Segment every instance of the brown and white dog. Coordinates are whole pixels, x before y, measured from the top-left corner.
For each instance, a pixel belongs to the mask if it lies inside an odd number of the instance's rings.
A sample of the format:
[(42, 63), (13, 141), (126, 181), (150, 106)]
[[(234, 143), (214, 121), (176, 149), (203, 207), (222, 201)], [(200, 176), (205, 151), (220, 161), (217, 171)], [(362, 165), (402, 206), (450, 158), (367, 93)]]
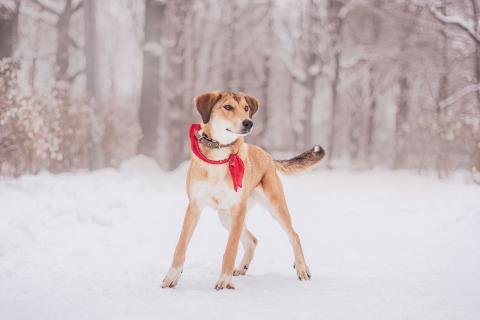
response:
[[(203, 123), (198, 133), (200, 151), (207, 159), (220, 160), (228, 158), (232, 154), (238, 154), (244, 165), (243, 187), (235, 191), (232, 185), (232, 178), (227, 164), (209, 164), (193, 154), (187, 176), (187, 189), (189, 202), (185, 215), (182, 230), (174, 253), (173, 262), (163, 281), (163, 288), (174, 287), (178, 282), (182, 273), (187, 247), (198, 221), (203, 207), (208, 206), (217, 210), (222, 224), (230, 232), (224, 256), (220, 276), (215, 286), (217, 290), (226, 288), (233, 289), (232, 276), (245, 275), (254, 256), (257, 240), (244, 224), (247, 211), (247, 203), (250, 197), (260, 198), (272, 214), (280, 223), (287, 234), (292, 245), (295, 259), (295, 267), (299, 280), (309, 280), (311, 275), (305, 260), (298, 234), (294, 230), (284, 195), (281, 182), (277, 173), (294, 174), (312, 166), (322, 159), (325, 153), (319, 145), (291, 160), (276, 161), (264, 150), (256, 146), (244, 143), (244, 137), (250, 133), (253, 125), (251, 118), (258, 110), (259, 104), (257, 99), (242, 93), (218, 92), (209, 92), (195, 98), (195, 105), (202, 118)], [(244, 248), (244, 255), (238, 267), (234, 268), (239, 242), (240, 240)]]

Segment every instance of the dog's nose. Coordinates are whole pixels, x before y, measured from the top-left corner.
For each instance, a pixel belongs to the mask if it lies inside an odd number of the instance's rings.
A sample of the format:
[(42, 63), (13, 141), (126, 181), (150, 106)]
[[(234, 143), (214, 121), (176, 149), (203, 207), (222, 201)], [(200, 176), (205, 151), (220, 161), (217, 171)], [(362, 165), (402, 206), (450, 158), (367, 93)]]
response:
[(248, 119), (247, 119), (243, 121), (242, 124), (245, 129), (250, 130), (253, 126), (253, 121), (252, 121)]

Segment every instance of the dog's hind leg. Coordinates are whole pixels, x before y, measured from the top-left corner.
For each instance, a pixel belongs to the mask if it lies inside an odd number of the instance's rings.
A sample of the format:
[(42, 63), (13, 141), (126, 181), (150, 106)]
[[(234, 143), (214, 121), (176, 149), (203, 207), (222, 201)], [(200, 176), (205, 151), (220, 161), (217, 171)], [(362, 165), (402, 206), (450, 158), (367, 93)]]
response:
[(311, 278), (311, 274), (305, 260), (299, 236), (294, 229), (286, 202), (281, 182), (275, 171), (271, 172), (267, 172), (262, 179), (262, 188), (267, 201), (266, 207), (271, 213), (274, 218), (278, 221), (287, 234), (293, 249), (295, 260), (294, 267), (296, 270), (299, 280), (308, 280)]
[[(244, 254), (242, 259), (239, 265), (234, 269), (233, 274), (234, 276), (245, 275), (247, 271), (254, 256), (255, 249), (258, 241), (254, 235), (244, 226), (241, 236), (240, 240), (244, 249)], [(218, 214), (221, 222), (224, 227), (229, 231), (231, 226), (231, 217), (229, 212), (225, 210), (219, 210)]]

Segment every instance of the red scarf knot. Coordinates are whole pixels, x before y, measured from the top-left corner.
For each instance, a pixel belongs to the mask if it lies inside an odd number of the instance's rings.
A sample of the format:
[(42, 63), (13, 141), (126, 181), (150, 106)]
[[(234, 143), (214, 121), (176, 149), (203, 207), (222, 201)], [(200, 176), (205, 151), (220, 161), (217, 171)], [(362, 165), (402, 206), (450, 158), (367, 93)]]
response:
[(199, 158), (205, 162), (211, 164), (224, 164), (228, 163), (229, 171), (232, 179), (234, 190), (236, 191), (240, 188), (242, 188), (242, 184), (244, 172), (244, 164), (241, 158), (236, 154), (231, 154), (227, 159), (219, 160), (211, 160), (206, 157), (200, 150), (199, 143), (195, 135), (195, 132), (201, 130), (200, 124), (192, 124), (190, 130), (189, 134), (191, 143), (191, 149), (194, 154)]

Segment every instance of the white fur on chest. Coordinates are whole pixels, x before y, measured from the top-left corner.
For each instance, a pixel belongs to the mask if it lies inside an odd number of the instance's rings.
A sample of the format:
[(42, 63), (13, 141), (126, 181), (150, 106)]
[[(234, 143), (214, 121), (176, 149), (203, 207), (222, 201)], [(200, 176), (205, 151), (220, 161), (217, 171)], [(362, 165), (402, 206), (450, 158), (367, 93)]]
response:
[(227, 179), (225, 178), (228, 173), (226, 165), (220, 165), (208, 169), (208, 178), (204, 180), (192, 180), (189, 189), (190, 198), (198, 203), (202, 207), (208, 206), (217, 210), (226, 210), (238, 204), (241, 200), (242, 190), (241, 188), (236, 192), (233, 187), (232, 179)]

